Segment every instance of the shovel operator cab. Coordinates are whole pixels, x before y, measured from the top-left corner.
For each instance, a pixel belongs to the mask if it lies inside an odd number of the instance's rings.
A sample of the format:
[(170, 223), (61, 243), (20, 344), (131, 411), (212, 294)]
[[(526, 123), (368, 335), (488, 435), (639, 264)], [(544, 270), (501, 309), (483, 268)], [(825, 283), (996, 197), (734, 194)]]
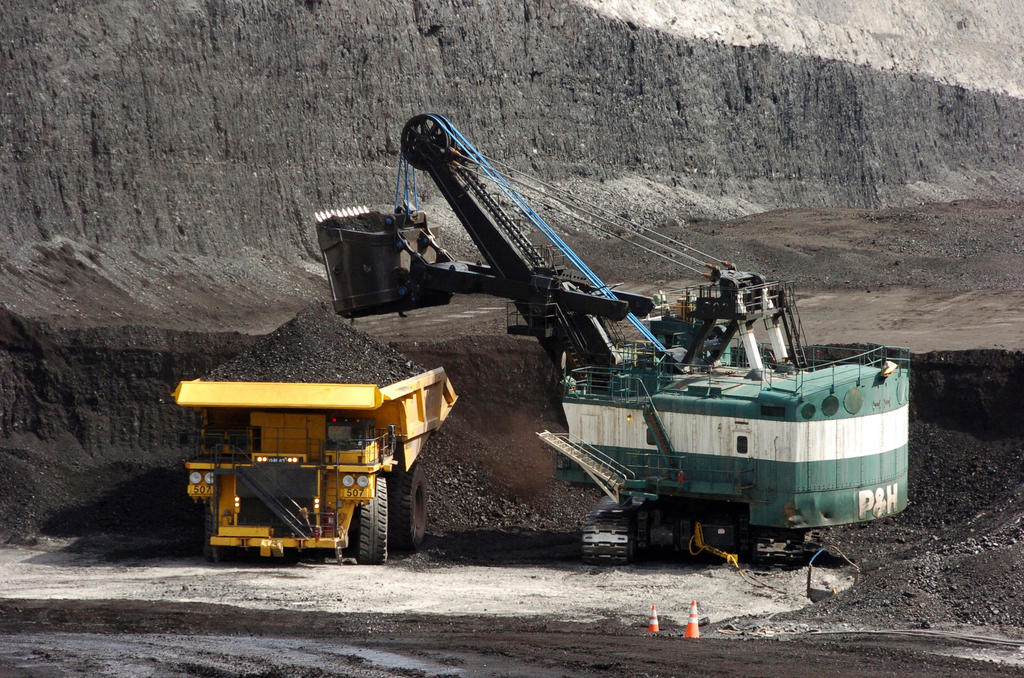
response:
[(206, 505), (204, 555), (214, 562), (240, 549), (258, 549), (261, 556), (296, 556), (313, 550), (339, 557), (350, 556), (365, 565), (385, 562), (389, 549), (412, 550), (423, 540), (426, 522), (424, 475), (418, 458), (428, 437), (444, 420), (457, 398), (442, 367), (380, 389), (376, 385), (182, 381), (174, 393), (177, 404), (201, 411), (202, 423), (197, 455), (187, 463), (189, 496)]

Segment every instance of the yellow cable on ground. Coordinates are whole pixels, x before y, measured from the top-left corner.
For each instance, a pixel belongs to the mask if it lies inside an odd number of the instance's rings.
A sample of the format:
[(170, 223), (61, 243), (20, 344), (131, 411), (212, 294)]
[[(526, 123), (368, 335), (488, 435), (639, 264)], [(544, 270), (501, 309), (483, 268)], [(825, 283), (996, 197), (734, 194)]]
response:
[(770, 589), (783, 594), (788, 594), (788, 592), (766, 583), (755, 580), (739, 566), (738, 558), (738, 554), (729, 553), (708, 545), (704, 541), (701, 522), (694, 522), (694, 532), (689, 541), (688, 548), (691, 555), (696, 556), (705, 550), (722, 558), (729, 564), (733, 565), (744, 580), (753, 585)]

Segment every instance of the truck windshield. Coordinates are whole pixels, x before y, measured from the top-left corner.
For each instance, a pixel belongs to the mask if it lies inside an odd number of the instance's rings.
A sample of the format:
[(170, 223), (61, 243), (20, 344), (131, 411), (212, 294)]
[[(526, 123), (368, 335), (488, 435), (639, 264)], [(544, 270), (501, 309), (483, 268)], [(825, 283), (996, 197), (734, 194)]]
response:
[(366, 446), (367, 440), (367, 424), (363, 422), (340, 422), (327, 424), (327, 449), (360, 449)]

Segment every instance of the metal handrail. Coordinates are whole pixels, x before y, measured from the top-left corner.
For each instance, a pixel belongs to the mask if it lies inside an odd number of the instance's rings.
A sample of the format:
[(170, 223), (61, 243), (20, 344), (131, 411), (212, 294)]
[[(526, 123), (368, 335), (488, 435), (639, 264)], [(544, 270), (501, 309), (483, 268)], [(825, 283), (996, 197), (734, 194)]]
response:
[[(621, 363), (614, 366), (588, 366), (572, 370), (563, 383), (563, 395), (584, 397), (621, 402), (633, 402), (645, 399), (653, 403), (647, 381), (656, 383), (659, 391), (678, 379), (680, 375), (669, 370), (670, 363), (663, 358), (654, 356), (654, 350), (645, 351), (642, 344), (632, 345), (619, 346)], [(887, 361), (895, 362), (901, 369), (909, 369), (910, 361), (909, 348), (880, 345), (870, 345), (866, 348), (815, 345), (803, 347), (809, 364), (806, 368), (788, 372), (776, 372), (770, 369), (764, 371), (763, 377), (766, 388), (774, 388), (786, 383), (792, 383), (794, 392), (798, 393), (811, 384), (829, 380), (834, 384), (837, 377), (837, 368), (854, 365), (858, 367), (857, 379), (862, 379), (861, 369), (882, 367)], [(741, 351), (735, 351), (725, 363), (725, 367), (740, 368), (750, 366)], [(691, 373), (700, 370), (707, 376), (709, 386), (715, 383), (715, 371), (709, 366), (702, 367), (690, 366)], [(762, 356), (769, 344), (760, 344)]]
[(570, 433), (563, 432), (561, 433), (547, 432), (553, 437), (563, 439), (575, 447), (582, 449), (595, 458), (597, 462), (609, 467), (613, 471), (621, 475), (626, 478), (635, 479), (636, 475), (635, 471), (625, 466), (612, 457), (593, 446), (574, 436)]
[[(323, 452), (325, 441), (310, 438), (304, 429), (299, 427), (206, 426), (199, 439), (199, 453), (212, 454), (218, 457), (239, 455), (250, 457), (256, 453), (279, 454), (304, 454), (312, 457)], [(302, 434), (282, 436), (280, 432), (302, 432)], [(259, 439), (259, 449), (255, 448)]]
[(559, 453), (579, 466), (607, 496), (618, 502), (628, 480), (635, 479), (635, 472), (608, 455), (568, 433), (553, 433), (549, 431), (544, 431), (537, 434), (540, 439)]
[[(254, 491), (259, 499), (294, 532), (304, 538), (309, 538), (310, 532), (305, 529), (302, 523), (306, 523), (305, 527), (312, 528), (307, 518), (302, 515), (301, 511), (302, 507), (290, 496), (283, 493), (281, 487), (272, 477), (268, 478), (258, 465), (237, 468), (237, 477)], [(294, 512), (284, 503), (283, 498), (291, 502), (299, 511), (298, 515)], [(264, 484), (268, 480), (272, 487), (268, 489)]]

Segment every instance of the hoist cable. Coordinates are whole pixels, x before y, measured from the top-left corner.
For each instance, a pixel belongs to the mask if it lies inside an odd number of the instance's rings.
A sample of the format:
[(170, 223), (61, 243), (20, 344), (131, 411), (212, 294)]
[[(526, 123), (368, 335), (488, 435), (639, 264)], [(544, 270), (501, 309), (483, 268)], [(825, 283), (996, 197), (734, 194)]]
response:
[[(416, 181), (416, 169), (410, 165), (403, 155), (399, 152), (399, 159), (396, 177), (394, 196), (394, 212), (397, 213), (404, 210), (407, 214), (410, 209), (418, 210), (419, 206), (418, 201), (418, 189)], [(412, 178), (412, 203), (410, 206), (410, 173)], [(404, 204), (399, 202), (400, 195), (404, 201)]]
[[(579, 257), (572, 249), (544, 220), (529, 204), (487, 160), (444, 116), (430, 114), (429, 118), (437, 122), (462, 151), (484, 171), (500, 189), (527, 217), (567, 258), (603, 296), (610, 299), (619, 300), (615, 294)], [(665, 348), (653, 334), (633, 313), (629, 311), (627, 318), (643, 337), (650, 342), (659, 350), (664, 352)]]
[[(632, 246), (661, 258), (671, 263), (699, 274), (705, 273), (706, 267), (706, 262), (684, 252), (672, 250), (666, 245), (642, 234), (636, 233), (632, 234), (652, 243), (655, 246), (667, 249), (669, 254), (644, 245), (608, 227), (602, 226), (595, 221), (587, 222), (593, 229), (606, 236), (616, 238)], [(581, 214), (612, 225), (616, 225), (612, 220), (604, 216), (587, 210), (577, 204), (571, 204), (557, 197), (541, 194), (545, 197), (554, 200), (561, 208), (561, 213), (571, 217), (575, 217)], [(701, 265), (699, 267), (684, 263), (671, 255), (686, 258)], [(510, 180), (513, 185), (525, 186), (529, 190), (537, 190), (518, 180)], [(559, 209), (553, 206), (549, 206), (553, 209)]]
[[(595, 205), (593, 209), (606, 214), (604, 218), (610, 221), (621, 221), (636, 230), (646, 232), (663, 239), (672, 245), (691, 251), (705, 260), (717, 261), (721, 259), (700, 250), (682, 241), (678, 240), (656, 230), (616, 214), (611, 210)], [(538, 184), (544, 189), (555, 193), (562, 194), (564, 200), (575, 202), (575, 198), (567, 197), (572, 195), (570, 191), (526, 173), (510, 165), (497, 161), (492, 161), (496, 164), (501, 166), (511, 173), (520, 175), (525, 178)]]
[[(541, 188), (535, 187), (523, 182), (530, 189), (579, 213), (621, 228), (620, 222), (627, 224), (633, 236), (640, 238), (667, 250), (672, 254), (682, 257), (703, 265), (709, 261), (717, 259), (666, 235), (638, 224), (613, 213), (609, 210), (597, 206), (585, 207), (575, 200), (568, 191), (549, 186)], [(700, 254), (705, 258), (697, 257), (684, 250), (691, 250)], [(530, 179), (543, 183), (531, 176)]]

